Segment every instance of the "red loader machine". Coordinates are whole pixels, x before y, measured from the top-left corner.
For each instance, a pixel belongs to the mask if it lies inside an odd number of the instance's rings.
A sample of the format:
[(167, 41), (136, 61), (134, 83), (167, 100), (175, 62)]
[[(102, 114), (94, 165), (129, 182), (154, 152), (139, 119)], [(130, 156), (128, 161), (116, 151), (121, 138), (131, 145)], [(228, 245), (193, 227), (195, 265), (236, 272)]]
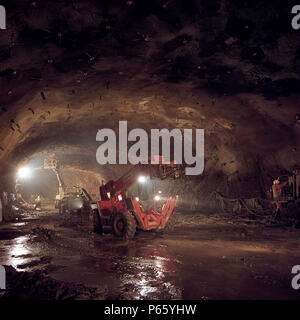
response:
[(159, 212), (155, 202), (159, 200), (160, 195), (156, 195), (153, 200), (153, 206), (149, 209), (144, 209), (140, 202), (138, 197), (127, 197), (127, 189), (136, 182), (144, 182), (148, 179), (176, 179), (180, 177), (182, 173), (182, 167), (174, 164), (165, 165), (163, 164), (154, 164), (144, 165), (140, 164), (135, 166), (120, 178), (116, 181), (110, 181), (100, 187), (100, 194), (101, 200), (97, 202), (97, 207), (92, 208), (94, 231), (99, 234), (113, 232), (115, 236), (128, 240), (133, 238), (137, 229), (142, 230), (149, 230), (170, 231), (173, 227), (175, 222), (173, 215), (175, 211), (176, 197), (169, 196)]

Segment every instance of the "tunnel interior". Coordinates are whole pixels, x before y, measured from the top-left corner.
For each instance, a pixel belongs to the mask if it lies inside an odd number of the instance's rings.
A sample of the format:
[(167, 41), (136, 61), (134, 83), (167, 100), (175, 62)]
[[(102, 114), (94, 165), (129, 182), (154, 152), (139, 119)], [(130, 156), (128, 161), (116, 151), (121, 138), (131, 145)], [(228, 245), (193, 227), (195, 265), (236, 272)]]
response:
[[(154, 181), (148, 186), (133, 185), (130, 194), (146, 200), (159, 192), (178, 196), (178, 212), (196, 217), (201, 212), (208, 219), (221, 210), (229, 221), (234, 220), (241, 207), (254, 219), (258, 201), (263, 213), (259, 217), (265, 217), (273, 183), (279, 176), (290, 174), (299, 165), (300, 153), (300, 31), (291, 27), (293, 1), (230, 0), (155, 0), (147, 1), (105, 0), (101, 1), (71, 0), (33, 1), (2, 0), (1, 4), (6, 8), (7, 28), (0, 31), (0, 165), (1, 220), (14, 221), (15, 213), (5, 215), (5, 194), (15, 194), (17, 182), (26, 203), (33, 203), (39, 194), (42, 198), (42, 206), (48, 203), (54, 213), (54, 203), (59, 190), (59, 182), (54, 171), (43, 168), (44, 161), (54, 155), (59, 163), (59, 173), (65, 187), (78, 186), (85, 189), (94, 201), (100, 201), (99, 187), (109, 181), (118, 179), (133, 166), (129, 164), (99, 164), (95, 155), (100, 144), (96, 137), (99, 130), (106, 128), (113, 130), (118, 138), (120, 121), (127, 121), (129, 131), (136, 128), (143, 129), (150, 137), (152, 129), (204, 130), (204, 169), (201, 174), (168, 181)], [(20, 180), (17, 176), (18, 170), (25, 167), (30, 168), (32, 176)], [(229, 205), (224, 207), (225, 199)], [(196, 147), (194, 140), (193, 153)]]
[[(297, 118), (299, 107), (297, 96), (299, 89), (298, 69), (299, 47), (299, 34), (291, 28), (287, 29), (284, 19), (279, 18), (274, 14), (289, 7), (278, 2), (266, 12), (263, 2), (239, 4), (235, 2), (217, 1), (211, 3), (192, 1), (188, 4), (177, 0), (165, 7), (159, 0), (146, 5), (116, 1), (99, 3), (79, 1), (75, 2), (59, 1), (30, 4), (25, 1), (18, 2), (8, 1), (8, 14), (14, 17), (1, 37), (1, 166), (3, 180), (10, 181), (16, 167), (31, 160), (36, 154), (57, 153), (61, 160), (70, 170), (94, 173), (106, 179), (119, 176), (118, 167), (103, 168), (97, 164), (95, 156), (97, 145), (95, 139), (98, 130), (102, 128), (117, 129), (119, 120), (127, 120), (129, 128), (157, 129), (190, 128), (201, 128), (205, 130), (205, 169), (202, 175), (195, 179), (197, 196), (205, 198), (209, 192), (216, 190), (228, 196), (239, 197), (264, 197), (274, 178), (283, 170), (289, 170), (296, 165), (299, 157), (298, 139), (299, 133)], [(214, 24), (214, 30), (209, 30), (210, 22)], [(264, 16), (264, 23), (260, 21), (259, 16)], [(277, 29), (269, 31), (277, 23)]]

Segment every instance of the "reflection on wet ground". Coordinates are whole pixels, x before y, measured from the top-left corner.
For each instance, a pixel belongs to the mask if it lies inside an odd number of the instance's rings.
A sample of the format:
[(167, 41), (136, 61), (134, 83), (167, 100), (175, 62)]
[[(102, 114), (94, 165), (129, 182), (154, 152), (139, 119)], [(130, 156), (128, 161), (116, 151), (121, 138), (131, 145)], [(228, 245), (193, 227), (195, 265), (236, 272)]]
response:
[(10, 263), (8, 263), (16, 268), (20, 263), (24, 262), (24, 258), (28, 258), (28, 256), (31, 257), (30, 252), (30, 251), (26, 246), (26, 244), (29, 238), (28, 236), (22, 236), (15, 239), (14, 239), (12, 247), (11, 245), (10, 255), (11, 253)]
[[(137, 247), (135, 243), (128, 243), (125, 245), (111, 236), (106, 235), (104, 240), (100, 241), (95, 240), (91, 248), (90, 254), (85, 256), (80, 255), (76, 255), (60, 257), (55, 257), (52, 263), (65, 266), (73, 272), (66, 278), (65, 270), (60, 270), (52, 274), (56, 278), (61, 280), (74, 281), (74, 274), (77, 274), (77, 282), (83, 283), (89, 286), (105, 286), (108, 290), (108, 298), (115, 299), (158, 299), (163, 297), (165, 299), (179, 299), (182, 297), (180, 288), (178, 287), (175, 279), (178, 275), (177, 265), (179, 261), (168, 255), (166, 246), (159, 244), (154, 246), (144, 243), (144, 248)], [(104, 249), (104, 242), (108, 242), (105, 245), (110, 247)], [(108, 245), (111, 241), (111, 246)], [(148, 239), (150, 240), (153, 235)]]
[(11, 265), (19, 271), (27, 271), (42, 270), (52, 278), (92, 287), (106, 288), (106, 298), (115, 299), (290, 299), (300, 299), (299, 293), (291, 288), (291, 269), (293, 265), (300, 264), (299, 246), (300, 233), (294, 230), (262, 230), (257, 227), (245, 227), (205, 222), (185, 226), (183, 218), (174, 233), (169, 235), (159, 235), (152, 232), (138, 233), (134, 240), (125, 243), (109, 234), (102, 236), (93, 234), (88, 221), (78, 217), (68, 217), (45, 212), (40, 218), (27, 216), (25, 222), (0, 226), (0, 265)]

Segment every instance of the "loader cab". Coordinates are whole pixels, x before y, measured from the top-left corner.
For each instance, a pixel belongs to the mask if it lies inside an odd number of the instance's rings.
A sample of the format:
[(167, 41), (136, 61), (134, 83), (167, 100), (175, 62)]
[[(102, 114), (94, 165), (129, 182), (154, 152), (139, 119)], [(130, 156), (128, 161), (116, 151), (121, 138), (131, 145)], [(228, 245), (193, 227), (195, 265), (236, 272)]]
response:
[(114, 195), (113, 181), (109, 181), (107, 184), (100, 186), (100, 197), (101, 201), (106, 201), (111, 199)]

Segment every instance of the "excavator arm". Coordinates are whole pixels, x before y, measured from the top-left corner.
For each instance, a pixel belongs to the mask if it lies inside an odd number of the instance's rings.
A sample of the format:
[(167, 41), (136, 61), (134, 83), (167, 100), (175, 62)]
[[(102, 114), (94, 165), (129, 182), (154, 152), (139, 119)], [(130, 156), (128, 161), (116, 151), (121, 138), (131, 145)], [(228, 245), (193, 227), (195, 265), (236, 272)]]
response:
[(124, 192), (139, 179), (140, 176), (145, 176), (151, 179), (158, 179), (162, 180), (171, 179), (176, 179), (180, 178), (183, 174), (184, 170), (183, 166), (174, 164), (175, 163), (168, 164), (164, 164), (161, 163), (157, 164), (140, 164), (136, 165), (128, 171), (121, 177), (115, 181), (109, 181), (104, 187), (107, 192), (110, 192), (111, 196)]

